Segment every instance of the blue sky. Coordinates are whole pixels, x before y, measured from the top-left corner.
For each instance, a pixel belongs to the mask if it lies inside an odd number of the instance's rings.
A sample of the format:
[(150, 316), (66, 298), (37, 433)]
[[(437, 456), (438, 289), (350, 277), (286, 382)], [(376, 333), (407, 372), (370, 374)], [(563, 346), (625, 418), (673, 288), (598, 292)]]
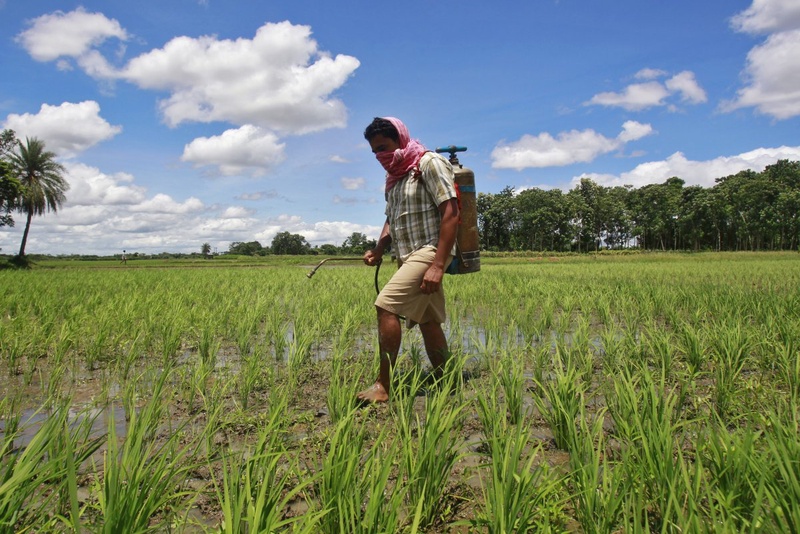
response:
[[(27, 253), (195, 252), (206, 242), (222, 253), (232, 241), (258, 241), (267, 246), (280, 231), (302, 234), (311, 244), (340, 243), (355, 231), (376, 239), (383, 220), (383, 172), (361, 134), (374, 116), (399, 116), (426, 146), (467, 145), (460, 162), (475, 172), (478, 191), (497, 193), (506, 186), (571, 189), (583, 176), (605, 185), (660, 183), (673, 175), (710, 188), (716, 179), (749, 168), (759, 171), (779, 159), (800, 160), (800, 3), (795, 0), (673, 0), (668, 2), (568, 0), (421, 2), (238, 0), (40, 1), (0, 0), (0, 127), (14, 129), (19, 138), (38, 137), (60, 157), (71, 186), (63, 209), (33, 220)], [(20, 214), (15, 228), (0, 228), (1, 252), (16, 253), (25, 222)]]

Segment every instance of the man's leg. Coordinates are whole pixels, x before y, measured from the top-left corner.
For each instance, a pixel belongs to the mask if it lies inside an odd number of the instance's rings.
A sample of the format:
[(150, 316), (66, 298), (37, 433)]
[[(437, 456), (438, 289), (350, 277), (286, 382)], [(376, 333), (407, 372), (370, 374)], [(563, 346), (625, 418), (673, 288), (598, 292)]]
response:
[(370, 402), (386, 402), (389, 398), (391, 374), (392, 368), (396, 362), (401, 342), (402, 327), (398, 316), (393, 313), (376, 306), (378, 318), (378, 328), (380, 359), (380, 367), (378, 379), (371, 387), (361, 392), (357, 396), (359, 400)]
[(440, 323), (434, 321), (430, 321), (419, 325), (420, 330), (422, 334), (426, 350), (432, 366), (434, 375), (441, 378), (449, 353), (447, 340)]

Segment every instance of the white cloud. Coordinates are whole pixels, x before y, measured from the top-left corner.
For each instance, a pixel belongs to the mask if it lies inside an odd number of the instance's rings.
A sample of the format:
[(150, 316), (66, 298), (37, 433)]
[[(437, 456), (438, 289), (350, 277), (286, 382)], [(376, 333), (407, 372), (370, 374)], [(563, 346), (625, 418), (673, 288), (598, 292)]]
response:
[(142, 55), (130, 61), (119, 75), (143, 88), (168, 91), (172, 94), (159, 105), (167, 123), (174, 126), (187, 121), (207, 122), (224, 121), (240, 124), (253, 124), (285, 133), (303, 133), (344, 126), (347, 113), (342, 102), (330, 95), (344, 83), (360, 64), (355, 57), (340, 54), (334, 57), (318, 50), (316, 41), (311, 38), (311, 27), (282, 22), (266, 24), (259, 28), (253, 39), (220, 40), (214, 37), (176, 37), (161, 48)]
[(664, 71), (659, 69), (646, 68), (642, 69), (634, 75), (634, 78), (639, 79), (649, 80), (659, 78), (665, 76), (667, 73)]
[(693, 72), (689, 71), (683, 71), (662, 82), (654, 79), (666, 76), (667, 72), (659, 70), (646, 68), (641, 70), (634, 76), (638, 79), (651, 80), (643, 83), (630, 84), (621, 92), (605, 92), (595, 95), (583, 105), (600, 105), (610, 107), (620, 107), (629, 111), (640, 111), (653, 107), (671, 105), (668, 99), (674, 95), (679, 94), (683, 102), (694, 104), (702, 103), (707, 101), (706, 93), (698, 83)]
[(355, 178), (351, 178), (343, 177), (341, 179), (342, 187), (347, 190), (356, 190), (363, 189), (366, 183), (365, 179), (361, 177)]
[(230, 206), (221, 214), (220, 219), (239, 219), (249, 217), (253, 211), (240, 206)]
[(800, 4), (795, 0), (753, 0), (751, 6), (731, 19), (731, 24), (735, 30), (746, 33), (757, 34), (769, 33), (800, 28)]
[(244, 193), (235, 197), (238, 200), (252, 201), (256, 201), (264, 199), (274, 199), (280, 197), (279, 193), (275, 189), (267, 191), (259, 191), (248, 193)]
[(124, 206), (137, 204), (145, 200), (145, 188), (133, 185), (134, 178), (125, 172), (112, 175), (103, 174), (99, 169), (80, 163), (66, 163), (66, 175), (70, 188), (65, 205), (86, 207), (99, 205), (110, 206)]
[(59, 11), (41, 16), (29, 21), (29, 28), (19, 34), (16, 39), (35, 60), (44, 62), (66, 57), (80, 58), (111, 37), (126, 41), (129, 37), (127, 33), (116, 20), (108, 18), (100, 13), (87, 13), (84, 8), (80, 7), (69, 13)]
[(750, 7), (732, 18), (731, 25), (736, 31), (754, 34), (768, 34), (767, 40), (754, 47), (748, 54), (743, 76), (745, 86), (738, 91), (736, 98), (722, 103), (721, 108), (724, 112), (752, 106), (759, 112), (780, 120), (788, 119), (800, 115), (800, 3), (795, 0), (754, 0)]
[(559, 133), (557, 139), (545, 132), (537, 136), (523, 135), (518, 141), (510, 143), (499, 143), (492, 151), (492, 168), (510, 168), (518, 170), (535, 167), (564, 166), (579, 162), (590, 162), (600, 155), (614, 151), (622, 147), (625, 143), (639, 139), (654, 132), (651, 126), (633, 121), (629, 121), (623, 124), (623, 130), (617, 138), (608, 138), (590, 129), (581, 131), (575, 130)]
[(645, 124), (634, 121), (626, 121), (623, 125), (623, 131), (619, 134), (617, 138), (621, 143), (625, 143), (643, 138), (654, 133), (653, 127), (649, 124)]
[(123, 130), (121, 126), (113, 126), (100, 116), (100, 105), (94, 101), (85, 101), (77, 104), (66, 102), (56, 106), (43, 104), (37, 114), (10, 114), (2, 127), (14, 130), (18, 138), (36, 137), (45, 142), (46, 148), (63, 157), (71, 157), (102, 141), (112, 138)]
[(760, 112), (778, 119), (787, 119), (800, 115), (800, 29), (773, 34), (762, 44), (753, 48), (748, 54), (744, 76), (748, 85), (739, 90), (735, 100), (723, 103), (722, 110), (729, 111), (745, 107), (754, 107)]
[(660, 82), (651, 82), (636, 84), (632, 84), (626, 87), (622, 93), (608, 92), (599, 93), (591, 98), (586, 104), (590, 104), (614, 107), (621, 107), (627, 110), (634, 111), (639, 111), (650, 107), (663, 105), (664, 99), (668, 97), (670, 93)]
[(303, 235), (311, 245), (319, 245), (327, 243), (340, 244), (355, 232), (363, 233), (370, 238), (378, 238), (382, 227), (370, 225), (362, 225), (346, 221), (322, 221), (314, 223), (307, 223), (299, 217), (286, 215), (282, 215), (270, 221), (265, 229), (257, 235), (257, 239), (263, 244), (270, 244), (277, 233), (287, 231), (291, 233)]
[(665, 83), (666, 88), (672, 93), (680, 93), (682, 101), (688, 102), (694, 104), (703, 103), (707, 101), (707, 96), (705, 91), (698, 84), (693, 73), (689, 71), (684, 71), (668, 79)]
[(168, 195), (160, 193), (153, 197), (129, 208), (131, 212), (154, 214), (185, 214), (198, 212), (204, 209), (204, 205), (199, 199), (192, 197), (181, 203), (176, 202)]
[(195, 167), (208, 166), (215, 166), (222, 175), (226, 176), (243, 175), (260, 176), (264, 174), (271, 168), (285, 160), (284, 144), (279, 142), (277, 136), (273, 133), (251, 125), (245, 125), (240, 128), (227, 130), (219, 136), (197, 138), (184, 147), (184, 151), (181, 160), (192, 163)]
[(630, 171), (618, 175), (598, 174), (583, 174), (572, 179), (572, 184), (578, 184), (581, 178), (589, 178), (601, 185), (610, 186), (632, 185), (637, 188), (654, 183), (661, 183), (674, 176), (681, 178), (689, 185), (698, 185), (709, 188), (715, 186), (715, 179), (737, 173), (743, 170), (750, 169), (760, 173), (768, 165), (773, 164), (782, 159), (796, 160), (800, 159), (800, 146), (784, 146), (775, 148), (761, 148), (733, 156), (722, 156), (708, 161), (695, 161), (687, 159), (683, 153), (677, 151), (665, 160), (648, 162), (639, 165)]

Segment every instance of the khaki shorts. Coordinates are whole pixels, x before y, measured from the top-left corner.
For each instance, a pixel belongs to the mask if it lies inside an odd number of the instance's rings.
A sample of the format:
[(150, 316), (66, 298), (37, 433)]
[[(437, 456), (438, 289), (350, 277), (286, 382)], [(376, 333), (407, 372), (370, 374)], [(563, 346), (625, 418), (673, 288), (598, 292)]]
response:
[(437, 292), (430, 294), (423, 294), (420, 287), (425, 273), (434, 260), (436, 250), (431, 247), (426, 247), (412, 253), (401, 265), (398, 270), (384, 287), (375, 301), (375, 306), (406, 318), (408, 327), (433, 321), (437, 323), (444, 323), (446, 318), (444, 289), (442, 284)]

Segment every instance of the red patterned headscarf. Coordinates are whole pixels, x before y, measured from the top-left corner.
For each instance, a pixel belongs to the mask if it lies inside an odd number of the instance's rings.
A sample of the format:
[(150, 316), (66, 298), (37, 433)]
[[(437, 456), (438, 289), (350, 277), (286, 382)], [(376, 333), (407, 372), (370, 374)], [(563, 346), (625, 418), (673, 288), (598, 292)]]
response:
[(392, 152), (387, 151), (377, 153), (376, 157), (386, 171), (386, 180), (385, 191), (387, 192), (406, 176), (410, 171), (414, 171), (415, 174), (419, 172), (419, 161), (423, 154), (428, 151), (418, 140), (410, 138), (409, 131), (402, 121), (393, 117), (383, 117), (393, 124), (398, 133), (399, 139), (398, 138), (400, 148)]

